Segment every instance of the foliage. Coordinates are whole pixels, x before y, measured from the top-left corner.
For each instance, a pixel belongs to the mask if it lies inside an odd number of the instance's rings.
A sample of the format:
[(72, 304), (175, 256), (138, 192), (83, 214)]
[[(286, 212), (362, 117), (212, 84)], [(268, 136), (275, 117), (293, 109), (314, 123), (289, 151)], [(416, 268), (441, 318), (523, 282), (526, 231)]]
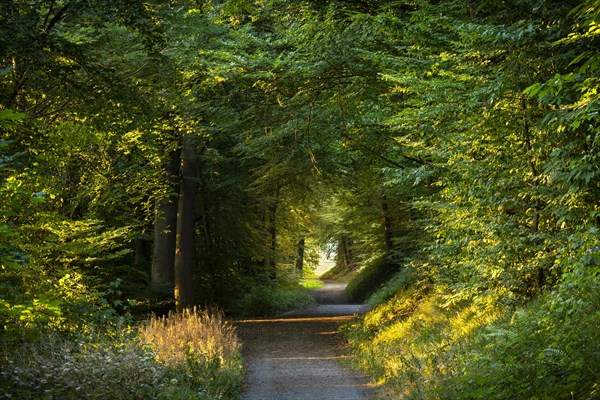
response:
[(345, 290), (346, 295), (351, 302), (362, 302), (375, 292), (397, 272), (399, 268), (382, 258), (375, 258), (364, 263), (361, 269), (356, 272), (352, 279), (348, 284)]
[(152, 355), (141, 348), (132, 338), (125, 336), (113, 339), (103, 338), (90, 342), (82, 338), (75, 340), (67, 340), (51, 335), (34, 344), (25, 345), (17, 352), (13, 350), (7, 355), (7, 348), (3, 348), (2, 394), (9, 398), (24, 399), (34, 397), (52, 399), (111, 398), (131, 398), (137, 396), (151, 399), (159, 398), (162, 390), (171, 386), (167, 372), (158, 370), (152, 360)]
[[(409, 201), (427, 226), (427, 243), (405, 261), (413, 269), (411, 283), (391, 280), (374, 310), (347, 330), (360, 365), (386, 386), (394, 398), (592, 398), (597, 396), (598, 381), (592, 372), (597, 368), (596, 301), (597, 204), (593, 199), (597, 191), (597, 136), (594, 111), (598, 101), (595, 91), (595, 53), (587, 47), (597, 40), (592, 21), (597, 14), (597, 1), (583, 1), (570, 12), (565, 3), (517, 1), (511, 13), (489, 9), (489, 2), (470, 2), (466, 10), (451, 1), (423, 4), (409, 16), (411, 30), (420, 32), (427, 20), (429, 32), (420, 36), (420, 47), (411, 47), (406, 53), (421, 61), (420, 67), (388, 74), (396, 93), (408, 93), (410, 97), (396, 97), (404, 105), (391, 120), (403, 141), (428, 155), (422, 167), (391, 168), (386, 171), (388, 185), (405, 191), (408, 184), (428, 186)], [(426, 79), (413, 80), (415, 70)]]
[(307, 290), (296, 283), (281, 283), (277, 285), (266, 283), (259, 284), (255, 283), (248, 285), (248, 292), (240, 299), (233, 304), (229, 310), (233, 315), (250, 316), (257, 316), (262, 317), (276, 314), (296, 308), (300, 308), (310, 306), (315, 304), (315, 300), (310, 296)]
[[(150, 247), (177, 230), (172, 225), (157, 234), (163, 206), (176, 212), (183, 140), (195, 144), (188, 149), (197, 159), (197, 189), (187, 253), (195, 256), (189, 268), (196, 304), (219, 304), (236, 313), (267, 314), (308, 301), (307, 294), (292, 283), (302, 277), (292, 273), (304, 242), (308, 261), (325, 248), (336, 250), (337, 271), (353, 275), (348, 291), (357, 299), (370, 298), (376, 309), (350, 331), (364, 364), (379, 379), (396, 383), (401, 396), (474, 396), (502, 386), (506, 397), (594, 396), (596, 383), (580, 362), (594, 364), (594, 301), (584, 293), (595, 284), (596, 243), (599, 218), (600, 175), (598, 167), (598, 1), (520, 0), (497, 2), (486, 0), (421, 0), (293, 2), (278, 0), (177, 1), (167, 2), (42, 1), (35, 4), (17, 0), (0, 9), (0, 262), (0, 322), (10, 337), (34, 337), (54, 328), (67, 333), (111, 324), (130, 307), (130, 299), (143, 297), (152, 278)], [(580, 305), (587, 311), (585, 322), (560, 317), (560, 309), (580, 313)], [(565, 347), (569, 341), (593, 349), (584, 356)]]
[(3, 397), (19, 399), (37, 398), (54, 399), (120, 399), (133, 398), (156, 399), (230, 399), (237, 398), (243, 375), (238, 345), (233, 331), (218, 315), (197, 311), (189, 311), (182, 315), (175, 315), (159, 319), (154, 318), (138, 330), (122, 325), (112, 333), (77, 334), (67, 338), (51, 334), (36, 342), (19, 344), (19, 352), (8, 348), (9, 343), (3, 341), (0, 392)]
[(565, 275), (565, 282), (554, 291), (526, 306), (513, 309), (501, 305), (501, 298), (480, 298), (474, 302), (442, 306), (443, 294), (432, 292), (430, 287), (422, 282), (403, 288), (391, 299), (379, 305), (361, 321), (347, 327), (352, 346), (359, 356), (359, 364), (380, 381), (388, 383), (388, 389), (394, 393), (400, 393), (407, 398), (476, 398), (592, 398), (597, 395), (598, 383), (595, 372), (600, 362), (597, 336), (598, 310), (596, 239), (594, 231), (571, 238), (573, 252), (560, 259), (571, 266), (571, 272)]
[(319, 288), (323, 287), (324, 283), (321, 279), (315, 278), (305, 278), (301, 280), (300, 285), (306, 289), (311, 290), (319, 289)]
[(371, 295), (367, 300), (367, 302), (370, 306), (375, 307), (385, 302), (394, 296), (398, 292), (408, 289), (414, 282), (413, 269), (404, 266), (400, 271), (395, 273), (385, 284)]

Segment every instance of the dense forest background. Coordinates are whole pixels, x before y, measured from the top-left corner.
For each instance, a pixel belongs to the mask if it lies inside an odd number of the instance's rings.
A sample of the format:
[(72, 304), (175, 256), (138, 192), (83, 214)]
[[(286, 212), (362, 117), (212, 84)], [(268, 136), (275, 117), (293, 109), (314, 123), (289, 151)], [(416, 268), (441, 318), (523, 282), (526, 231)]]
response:
[(599, 70), (600, 0), (404, 0), (320, 1), (252, 0), (197, 1), (11, 0), (0, 4), (0, 196), (0, 326), (9, 340), (36, 337), (47, 331), (74, 332), (130, 312), (138, 315), (195, 305), (218, 306), (231, 313), (264, 313), (305, 300), (294, 284), (326, 248), (335, 250), (337, 265), (331, 275), (353, 274), (347, 293), (357, 301), (369, 299), (375, 310), (347, 330), (360, 364), (376, 379), (409, 398), (591, 398), (599, 396), (600, 338), (600, 255)]

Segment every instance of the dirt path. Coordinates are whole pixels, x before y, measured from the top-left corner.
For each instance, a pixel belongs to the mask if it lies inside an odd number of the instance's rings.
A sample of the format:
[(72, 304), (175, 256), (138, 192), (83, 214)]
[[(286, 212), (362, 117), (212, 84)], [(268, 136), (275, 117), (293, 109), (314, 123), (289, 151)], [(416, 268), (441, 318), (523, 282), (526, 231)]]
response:
[(343, 357), (343, 343), (337, 332), (339, 324), (350, 319), (355, 314), (367, 311), (366, 306), (345, 304), (343, 293), (344, 285), (328, 281), (324, 287), (312, 293), (320, 305), (311, 308), (289, 312), (277, 318), (237, 321), (236, 325), (243, 342), (243, 351), (247, 366), (247, 381), (242, 400), (368, 400), (372, 393), (367, 378), (339, 364)]

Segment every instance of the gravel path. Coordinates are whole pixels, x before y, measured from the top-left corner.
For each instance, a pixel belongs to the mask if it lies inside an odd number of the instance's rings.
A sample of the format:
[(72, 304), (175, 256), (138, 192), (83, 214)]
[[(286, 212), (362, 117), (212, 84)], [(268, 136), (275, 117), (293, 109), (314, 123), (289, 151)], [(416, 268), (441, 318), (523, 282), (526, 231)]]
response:
[(345, 358), (342, 338), (336, 333), (340, 324), (352, 318), (353, 314), (367, 312), (367, 306), (344, 304), (343, 289), (345, 285), (327, 281), (324, 287), (311, 293), (320, 304), (312, 308), (292, 311), (275, 318), (237, 321), (236, 325), (243, 344), (243, 352), (247, 365), (246, 386), (241, 400), (368, 400), (373, 392), (366, 378), (359, 373), (343, 366), (340, 361)]

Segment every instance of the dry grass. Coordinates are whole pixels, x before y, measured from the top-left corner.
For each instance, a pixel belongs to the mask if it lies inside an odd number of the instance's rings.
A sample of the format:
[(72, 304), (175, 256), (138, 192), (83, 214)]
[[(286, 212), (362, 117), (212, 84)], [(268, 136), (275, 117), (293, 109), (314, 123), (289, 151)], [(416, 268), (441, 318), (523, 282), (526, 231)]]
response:
[(243, 371), (238, 342), (233, 327), (226, 323), (220, 314), (197, 310), (189, 310), (183, 313), (170, 315), (164, 318), (153, 318), (139, 329), (133, 328), (114, 334), (83, 335), (72, 338), (65, 338), (58, 335), (47, 335), (39, 341), (12, 346), (0, 339), (0, 397), (23, 400), (37, 398), (51, 400), (108, 399), (187, 400), (214, 400), (237, 399), (242, 385)]
[(223, 320), (222, 315), (216, 312), (204, 311), (194, 308), (175, 314), (171, 313), (165, 317), (152, 317), (149, 323), (141, 329), (141, 333), (151, 347), (158, 361), (171, 364), (184, 362), (187, 354), (191, 353), (210, 359), (217, 358), (228, 359), (234, 357), (240, 347), (233, 327)]
[(243, 376), (242, 360), (239, 352), (240, 346), (233, 326), (225, 321), (220, 313), (195, 308), (186, 310), (181, 313), (171, 313), (165, 317), (152, 317), (148, 323), (140, 329), (142, 336), (154, 355), (156, 362), (181, 371), (181, 379), (187, 379), (193, 386), (203, 386), (203, 392), (207, 398), (235, 398), (241, 387)]

